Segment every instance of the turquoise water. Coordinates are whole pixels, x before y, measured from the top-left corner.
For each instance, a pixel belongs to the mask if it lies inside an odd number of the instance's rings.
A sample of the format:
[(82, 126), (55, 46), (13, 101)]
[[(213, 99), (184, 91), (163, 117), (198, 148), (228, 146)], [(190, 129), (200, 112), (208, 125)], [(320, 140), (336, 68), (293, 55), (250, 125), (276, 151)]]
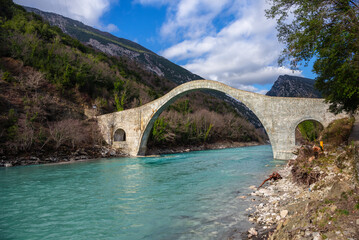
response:
[(249, 199), (244, 200), (237, 198), (249, 192), (248, 186), (257, 185), (279, 164), (284, 162), (273, 160), (270, 145), (240, 148), (204, 151), (167, 155), (159, 157), (106, 159), (69, 164), (17, 167), (0, 169), (0, 239), (152, 239), (221, 239), (234, 229), (247, 227), (245, 211), (249, 204)]

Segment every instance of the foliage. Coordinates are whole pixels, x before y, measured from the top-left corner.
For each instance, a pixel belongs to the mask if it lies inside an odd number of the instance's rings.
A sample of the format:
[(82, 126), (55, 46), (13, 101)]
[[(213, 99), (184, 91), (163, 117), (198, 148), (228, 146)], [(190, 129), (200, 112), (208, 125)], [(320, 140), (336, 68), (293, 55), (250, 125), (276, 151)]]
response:
[(189, 105), (189, 99), (183, 99), (185, 100), (180, 100), (170, 106), (169, 105), (169, 110), (173, 110), (182, 113), (184, 115), (188, 114), (193, 112)]
[(210, 124), (204, 136), (204, 140), (203, 138), (204, 142), (206, 142), (206, 141), (213, 126), (214, 125)]
[[(246, 121), (233, 113), (220, 114), (216, 112), (203, 109), (201, 110), (194, 110), (193, 113), (183, 113), (184, 109), (196, 108), (190, 101), (187, 106), (186, 103), (188, 101), (178, 100), (171, 109), (170, 111), (164, 112), (161, 115), (154, 124), (153, 129), (150, 136), (149, 147), (158, 146), (186, 146), (194, 144), (212, 143), (218, 141), (229, 141), (244, 142), (255, 141), (262, 142), (265, 138), (264, 134), (257, 130), (250, 124)], [(178, 108), (178, 106), (186, 106), (186, 108)]]
[[(117, 111), (121, 111), (124, 110), (124, 104), (126, 99), (126, 95), (128, 87), (128, 80), (125, 84), (124, 81), (119, 80), (114, 82), (114, 96), (116, 108)], [(122, 90), (122, 93), (121, 98), (119, 95)]]
[(14, 139), (17, 133), (18, 128), (16, 124), (18, 120), (16, 116), (15, 111), (14, 109), (10, 109), (8, 114), (7, 121), (6, 125), (5, 126), (7, 130), (6, 132), (7, 134), (7, 138), (10, 139)]
[(350, 134), (352, 127), (354, 123), (354, 118), (342, 118), (344, 119), (340, 119), (336, 120), (329, 124), (329, 126), (325, 129), (324, 130), (322, 134), (322, 138), (325, 143), (328, 143), (334, 146), (339, 146), (337, 145), (341, 144), (347, 140)]
[(308, 141), (312, 141), (311, 142), (317, 139), (318, 138), (320, 133), (323, 129), (323, 128), (320, 123), (315, 121), (314, 121), (309, 120), (301, 122), (298, 126), (298, 128), (303, 137)]
[(359, 8), (358, 1), (347, 0), (270, 0), (271, 8), (266, 11), (267, 17), (277, 19), (278, 39), (286, 45), (278, 62), (281, 64), (288, 59), (292, 68), (296, 69), (298, 64), (303, 61), (306, 65), (314, 56), (315, 60), (313, 70), (317, 75), (315, 86), (320, 90), (326, 101), (330, 103), (330, 110), (336, 113), (343, 111), (353, 112), (359, 107)]
[(152, 137), (154, 141), (158, 143), (162, 142), (166, 140), (166, 135), (168, 123), (165, 122), (164, 118), (158, 118), (155, 122), (152, 131)]
[(358, 210), (359, 210), (359, 201), (357, 204), (356, 202), (355, 209)]
[[(84, 45), (77, 40), (63, 33), (58, 27), (54, 27), (43, 21), (41, 17), (33, 13), (28, 13), (21, 7), (9, 1), (5, 1), (3, 6), (6, 6), (2, 12), (0, 24), (0, 57), (10, 57), (22, 61), (23, 65), (32, 67), (40, 71), (47, 80), (56, 85), (58, 89), (65, 95), (75, 89), (88, 95), (91, 99), (95, 99), (99, 97), (104, 97), (109, 106), (102, 106), (101, 112), (112, 112), (114, 109), (119, 110), (136, 107), (132, 105), (140, 103), (144, 104), (156, 98), (160, 92), (164, 89), (168, 90), (169, 85), (167, 80), (161, 79), (163, 86), (156, 84), (158, 77), (151, 73), (147, 72), (128, 59), (108, 56), (103, 53), (96, 51), (92, 48)], [(12, 81), (12, 72), (4, 71), (3, 76), (6, 81)], [(117, 83), (121, 83), (121, 89), (116, 89)], [(137, 89), (131, 92), (130, 88)], [(91, 105), (94, 103), (87, 103)]]

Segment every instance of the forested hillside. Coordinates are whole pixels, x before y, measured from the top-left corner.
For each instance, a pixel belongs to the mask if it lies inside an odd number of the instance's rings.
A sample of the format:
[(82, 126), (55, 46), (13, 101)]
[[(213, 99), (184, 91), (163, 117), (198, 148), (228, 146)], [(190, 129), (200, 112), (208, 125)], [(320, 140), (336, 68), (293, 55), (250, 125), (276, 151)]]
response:
[(123, 38), (119, 38), (109, 33), (101, 31), (92, 27), (86, 25), (81, 22), (53, 13), (45, 12), (34, 8), (24, 7), (27, 11), (36, 13), (43, 17), (43, 19), (49, 22), (53, 26), (57, 26), (65, 33), (76, 39), (97, 49), (111, 56), (117, 56), (129, 58), (141, 64), (146, 70), (154, 73), (159, 76), (162, 76), (178, 84), (193, 80), (203, 79), (202, 78), (175, 64), (140, 45), (139, 44)]
[[(1, 155), (41, 154), (45, 155), (50, 152), (62, 151), (101, 145), (102, 141), (94, 119), (86, 119), (85, 110), (96, 106), (97, 114), (101, 114), (136, 107), (158, 98), (177, 85), (146, 70), (133, 60), (123, 57), (116, 57), (107, 55), (81, 43), (62, 32), (60, 28), (51, 26), (35, 13), (28, 13), (20, 6), (14, 4), (9, 0), (1, 0), (0, 21), (0, 78), (0, 133)], [(199, 92), (178, 100), (162, 115), (154, 127), (151, 146), (166, 143), (171, 145), (213, 142), (223, 138), (232, 141), (262, 141), (263, 136), (244, 120), (226, 103)]]

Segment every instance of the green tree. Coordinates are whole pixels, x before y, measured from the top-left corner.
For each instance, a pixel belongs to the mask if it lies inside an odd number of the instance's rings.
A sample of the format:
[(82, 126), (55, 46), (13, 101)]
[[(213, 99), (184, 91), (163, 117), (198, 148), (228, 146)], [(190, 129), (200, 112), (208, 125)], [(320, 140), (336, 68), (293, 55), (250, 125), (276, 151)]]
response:
[(163, 142), (166, 140), (166, 136), (168, 124), (164, 119), (165, 118), (158, 118), (155, 122), (152, 131), (152, 137), (155, 141), (156, 142), (161, 143), (159, 142)]
[(327, 102), (330, 102), (330, 111), (337, 113), (344, 111), (353, 112), (359, 107), (359, 5), (357, 0), (269, 0), (271, 8), (266, 11), (267, 18), (275, 18), (277, 21), (278, 39), (286, 45), (278, 62), (282, 64), (288, 59), (292, 68), (296, 70), (298, 65), (302, 62), (306, 65), (314, 57), (315, 61), (313, 66), (313, 70), (317, 75), (315, 86), (321, 91)]
[[(121, 80), (119, 80), (114, 82), (114, 92), (115, 104), (117, 111), (123, 111), (124, 109), (125, 102), (127, 98), (128, 85), (128, 81), (126, 81), (126, 83)], [(119, 93), (122, 92), (121, 96), (120, 97)]]
[(313, 141), (317, 139), (319, 137), (320, 133), (323, 129), (322, 125), (318, 122), (310, 120), (308, 120), (301, 122), (298, 126), (298, 128), (302, 136), (308, 141)]

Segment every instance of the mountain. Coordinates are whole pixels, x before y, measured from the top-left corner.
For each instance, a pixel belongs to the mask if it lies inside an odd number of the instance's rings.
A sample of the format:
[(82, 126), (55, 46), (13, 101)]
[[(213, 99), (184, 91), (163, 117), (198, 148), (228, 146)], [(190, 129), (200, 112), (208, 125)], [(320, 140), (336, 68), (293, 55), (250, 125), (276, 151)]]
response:
[(314, 86), (315, 81), (312, 79), (294, 76), (284, 75), (280, 75), (270, 90), (271, 91), (268, 91), (266, 95), (268, 96), (289, 97), (294, 97), (317, 98), (321, 98), (321, 96), (320, 92), (315, 89)]
[[(160, 77), (163, 77), (177, 84), (181, 84), (193, 80), (203, 79), (203, 78), (179, 66), (136, 43), (126, 39), (117, 37), (109, 33), (101, 31), (92, 27), (86, 25), (78, 21), (53, 13), (46, 12), (33, 8), (23, 6), (27, 11), (35, 13), (39, 15), (51, 25), (59, 27), (64, 33), (68, 34), (72, 37), (103, 52), (112, 56), (119, 56), (129, 58), (142, 65), (144, 69), (148, 70)], [(257, 128), (262, 128), (262, 125), (258, 118), (253, 113), (253, 112), (242, 103), (237, 101), (223, 93), (208, 91), (204, 91), (216, 97), (222, 99), (234, 107), (239, 114), (248, 120)]]
[(179, 84), (192, 80), (204, 79), (203, 78), (179, 66), (134, 42), (123, 38), (119, 38), (109, 33), (101, 31), (92, 27), (86, 25), (81, 22), (53, 13), (44, 12), (34, 8), (24, 7), (27, 11), (36, 13), (42, 17), (52, 25), (57, 26), (65, 33), (88, 45), (90, 45), (103, 52), (112, 56), (125, 56), (130, 58), (143, 65), (148, 70), (159, 76), (167, 78), (169, 80)]

